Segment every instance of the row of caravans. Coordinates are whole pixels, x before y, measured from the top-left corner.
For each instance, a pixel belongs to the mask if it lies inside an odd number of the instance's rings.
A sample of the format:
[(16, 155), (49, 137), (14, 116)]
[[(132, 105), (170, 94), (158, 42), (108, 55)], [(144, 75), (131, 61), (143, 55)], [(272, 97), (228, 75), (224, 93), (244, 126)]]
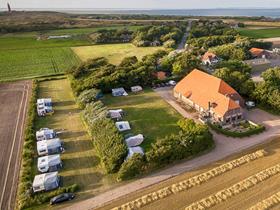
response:
[[(63, 165), (60, 157), (60, 153), (64, 151), (63, 142), (58, 138), (57, 133), (53, 129), (43, 128), (36, 132), (37, 148), (38, 157), (37, 166), (38, 170), (41, 174), (35, 176), (32, 185), (33, 192), (49, 191), (56, 189), (60, 186), (60, 181), (61, 177), (58, 174), (58, 170), (62, 168)], [(52, 101), (49, 97), (48, 99), (37, 99), (37, 110), (38, 116), (45, 116), (50, 113), (53, 113), (52, 105)]]

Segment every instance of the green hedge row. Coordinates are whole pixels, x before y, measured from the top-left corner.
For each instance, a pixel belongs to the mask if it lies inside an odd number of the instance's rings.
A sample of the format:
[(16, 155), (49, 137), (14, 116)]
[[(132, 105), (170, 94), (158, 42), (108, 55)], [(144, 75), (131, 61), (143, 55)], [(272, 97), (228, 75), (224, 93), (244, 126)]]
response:
[(25, 129), (24, 143), (23, 148), (21, 165), (17, 195), (17, 199), (16, 208), (19, 209), (24, 209), (35, 205), (39, 205), (49, 201), (53, 197), (62, 193), (67, 192), (74, 192), (78, 190), (78, 185), (75, 184), (67, 187), (60, 188), (56, 190), (49, 192), (45, 192), (33, 194), (31, 189), (34, 176), (32, 167), (35, 160), (34, 158), (36, 155), (36, 148), (35, 125), (34, 127), (37, 113), (36, 110), (36, 106), (38, 90), (38, 81), (34, 79), (32, 86), (32, 90), (27, 116), (27, 121)]
[(168, 136), (162, 139), (158, 139), (155, 143), (152, 144), (152, 148), (142, 157), (137, 154), (132, 157), (123, 163), (121, 168), (118, 173), (118, 180), (124, 180), (129, 179), (141, 174), (148, 172), (157, 168), (165, 166), (176, 161), (184, 159), (193, 157), (204, 151), (208, 150), (214, 147), (214, 143), (212, 135), (209, 131), (207, 126), (203, 125), (197, 124), (191, 119), (183, 119), (178, 122), (178, 126), (182, 129), (177, 135)]
[(127, 154), (127, 147), (125, 143), (124, 144), (124, 139), (117, 129), (114, 123), (111, 119), (107, 118), (107, 109), (100, 100), (96, 102), (87, 104), (85, 109), (83, 110), (82, 115), (83, 120), (86, 124), (93, 141), (93, 144), (96, 150), (107, 173), (113, 173), (118, 171), (124, 161)]
[(225, 135), (229, 137), (239, 138), (248, 137), (252, 135), (258, 134), (263, 132), (264, 130), (265, 132), (265, 127), (262, 125), (258, 125), (256, 128), (248, 130), (248, 131), (240, 133), (241, 132), (234, 132), (227, 130), (224, 129), (219, 127), (218, 126), (211, 123), (208, 123), (208, 126), (218, 133)]

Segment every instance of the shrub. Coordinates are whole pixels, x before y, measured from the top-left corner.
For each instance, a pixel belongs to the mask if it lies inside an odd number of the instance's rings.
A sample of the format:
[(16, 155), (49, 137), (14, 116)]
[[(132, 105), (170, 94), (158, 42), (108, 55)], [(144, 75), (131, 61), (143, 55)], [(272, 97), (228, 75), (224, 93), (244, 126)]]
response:
[(107, 113), (107, 109), (99, 100), (98, 102), (88, 104), (85, 109), (82, 113), (82, 117), (88, 128), (93, 141), (94, 146), (96, 150), (100, 157), (102, 163), (107, 173), (113, 173), (118, 171), (125, 158), (127, 154), (127, 147), (122, 136), (117, 129), (113, 121), (106, 117)]
[(118, 180), (125, 180), (130, 179), (140, 174), (144, 171), (144, 167), (146, 163), (145, 164), (145, 160), (143, 156), (139, 154), (134, 154), (133, 156), (123, 163), (118, 173)]
[(209, 127), (218, 133), (220, 133), (229, 137), (239, 138), (248, 137), (252, 135), (258, 134), (263, 132), (264, 130), (265, 132), (265, 127), (263, 125), (259, 125), (254, 128), (251, 128), (250, 130), (243, 132), (235, 132), (227, 130), (224, 129), (214, 124), (210, 123), (208, 123)]
[(96, 101), (101, 95), (101, 94), (100, 90), (92, 88), (93, 89), (89, 89), (84, 91), (78, 96), (77, 101), (79, 107), (83, 109), (84, 107), (85, 109), (86, 104)]

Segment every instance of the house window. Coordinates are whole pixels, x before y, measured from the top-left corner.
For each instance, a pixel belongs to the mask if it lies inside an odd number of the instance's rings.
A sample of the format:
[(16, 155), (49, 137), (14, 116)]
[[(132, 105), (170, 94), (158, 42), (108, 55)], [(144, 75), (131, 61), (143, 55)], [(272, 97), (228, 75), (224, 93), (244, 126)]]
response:
[(241, 119), (242, 117), (242, 115), (238, 115), (237, 118), (237, 119)]
[(229, 123), (230, 122), (230, 118), (226, 118), (226, 123)]
[(235, 121), (236, 120), (236, 116), (234, 116), (233, 118), (232, 116), (232, 121)]

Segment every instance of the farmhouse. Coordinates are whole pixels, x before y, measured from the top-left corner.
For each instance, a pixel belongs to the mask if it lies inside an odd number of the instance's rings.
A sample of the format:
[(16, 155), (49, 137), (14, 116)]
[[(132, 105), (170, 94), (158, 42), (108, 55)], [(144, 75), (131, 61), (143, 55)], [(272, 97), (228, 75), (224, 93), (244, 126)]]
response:
[(249, 50), (253, 58), (269, 58), (271, 55), (271, 53), (264, 49), (256, 48), (252, 48)]
[(243, 113), (241, 108), (244, 104), (244, 102), (240, 95), (231, 87), (226, 83), (222, 80), (213, 76), (196, 69), (195, 69), (190, 73), (177, 84), (174, 89), (174, 95), (179, 101), (184, 103), (194, 108), (200, 112), (201, 116), (210, 118), (213, 121), (224, 123), (228, 124), (237, 122), (243, 119)]
[(202, 60), (201, 58), (203, 64), (206, 65), (211, 65), (215, 64), (219, 62), (219, 59), (216, 54), (215, 54), (211, 52), (207, 52), (202, 56)]

